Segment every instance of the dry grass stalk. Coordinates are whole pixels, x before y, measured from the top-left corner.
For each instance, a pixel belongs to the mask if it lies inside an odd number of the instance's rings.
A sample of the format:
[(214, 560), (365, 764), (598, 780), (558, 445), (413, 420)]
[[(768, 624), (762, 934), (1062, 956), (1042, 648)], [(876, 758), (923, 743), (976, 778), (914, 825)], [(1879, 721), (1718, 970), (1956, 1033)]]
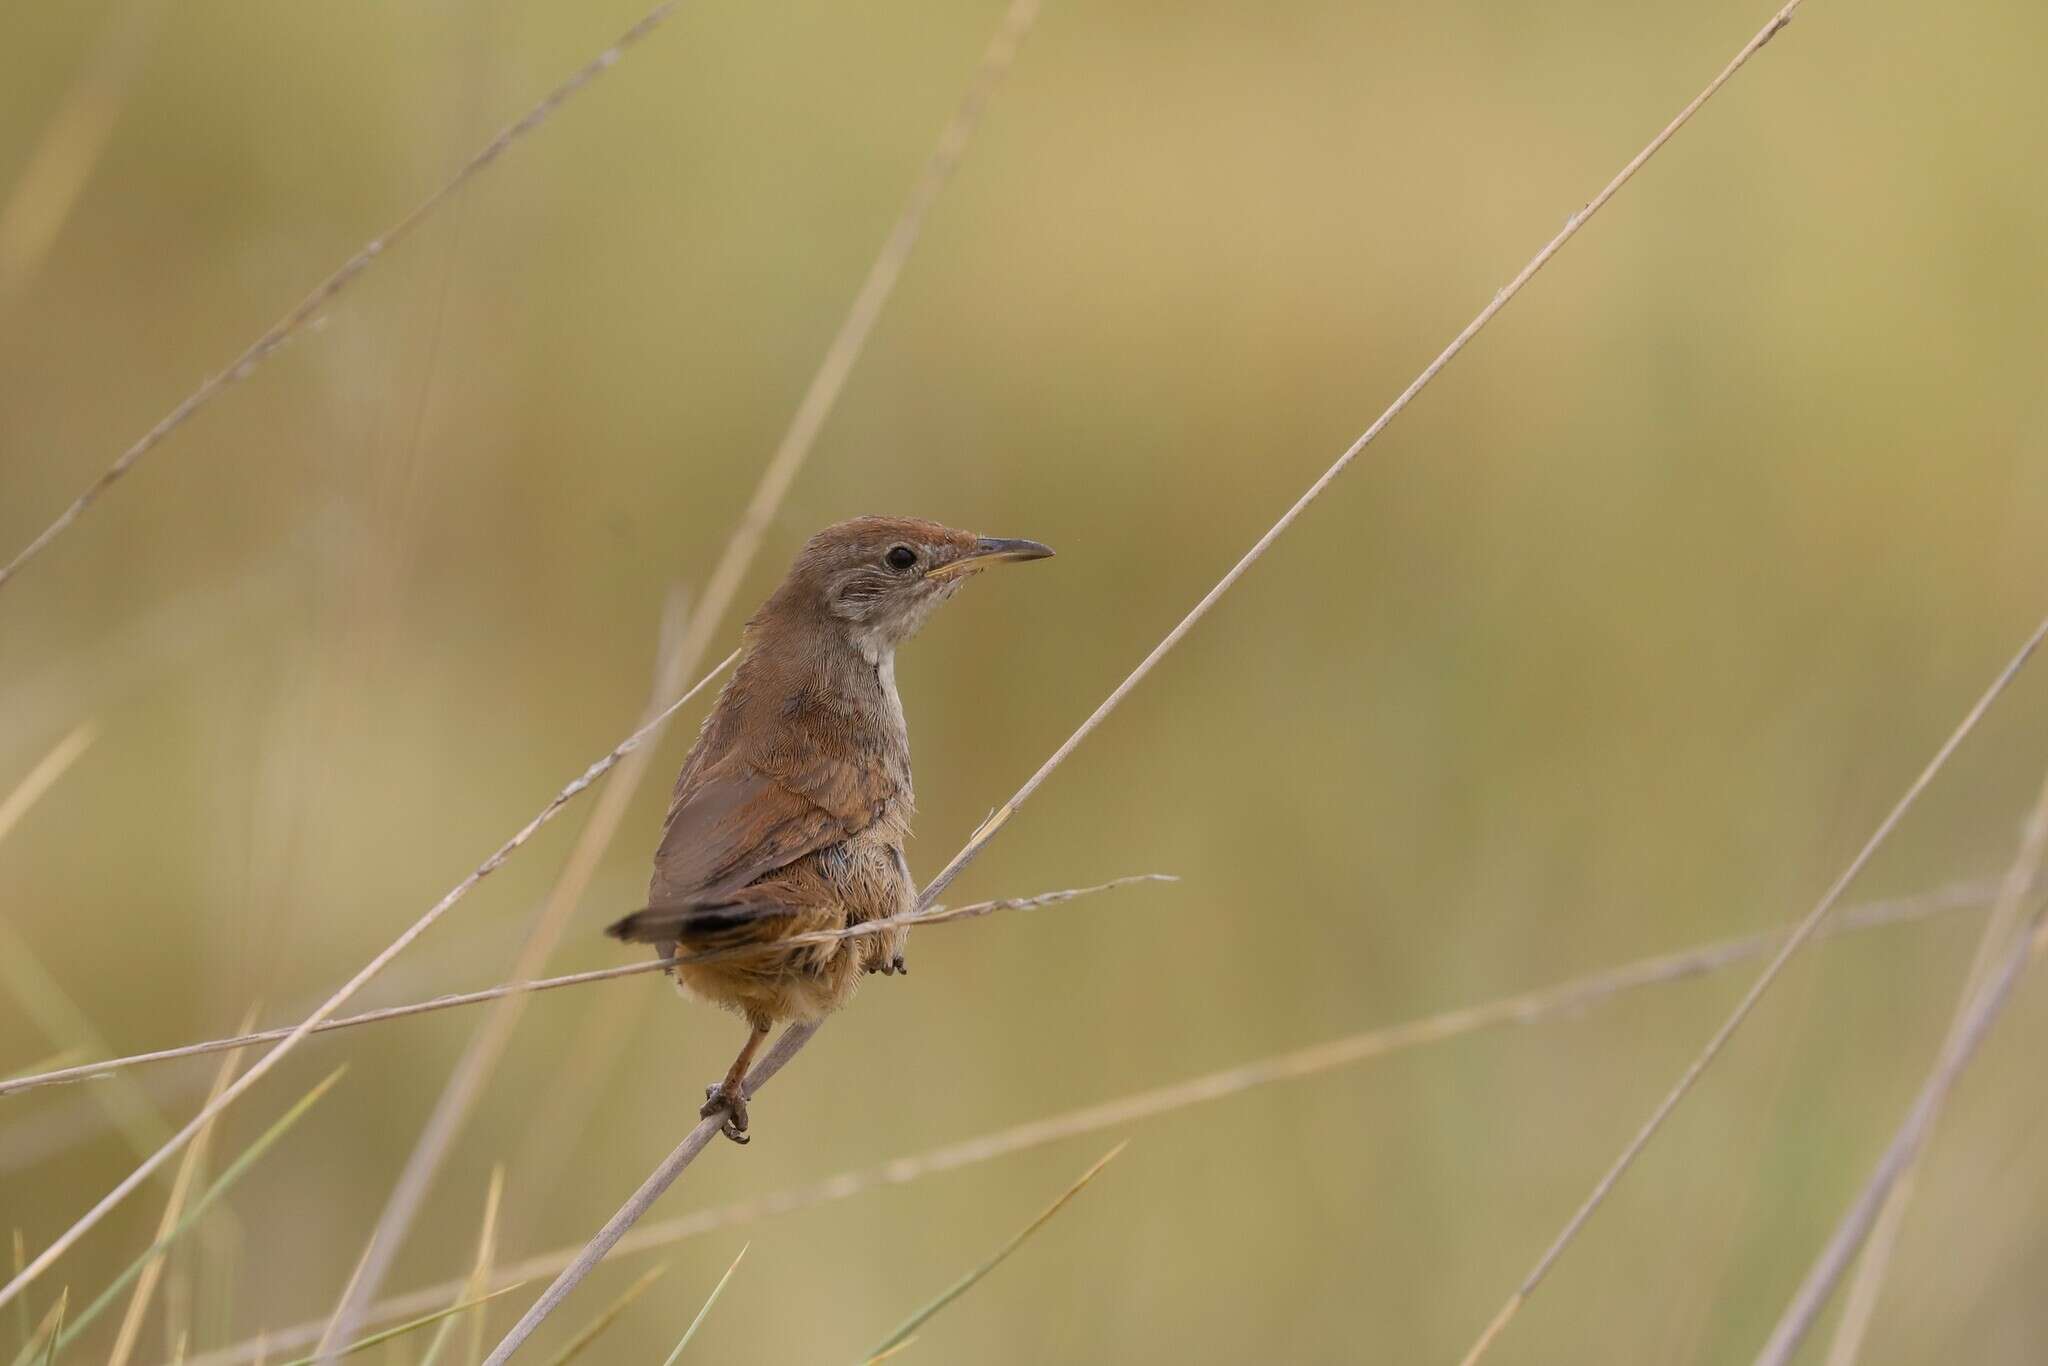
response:
[[(1565, 223), (1336, 460), (1297, 499), (1004, 804), (995, 811), (925, 888), (918, 905), (922, 910), (954, 880), (1043, 783), (1113, 711), (1380, 434), (1529, 282), (1729, 80), (1789, 22), (1802, 0), (1790, 0), (1762, 30), (1581, 209), (1568, 217)], [(641, 1189), (666, 1189), (701, 1147), (685, 1139)], [(623, 1233), (618, 1221), (636, 1219), (646, 1209), (637, 1193), (591, 1244), (600, 1256)], [(595, 1258), (567, 1269), (535, 1309), (551, 1308), (595, 1262)], [(795, 1041), (790, 1053), (803, 1046), (815, 1029), (787, 1032), (777, 1046)], [(517, 1343), (508, 1336), (491, 1360), (501, 1361)]]
[[(139, 1337), (141, 1326), (166, 1261), (161, 1253), (145, 1262), (107, 1360), (107, 1366), (126, 1366)], [(179, 1166), (155, 1236), (158, 1243), (167, 1242), (181, 1220), (184, 1207), (214, 1132), (210, 1126), (188, 1147)], [(215, 1100), (231, 1080), (243, 1054), (239, 1048), (229, 1053), (219, 1068), (206, 1099)], [(256, 1009), (253, 1005), (242, 1022), (242, 1032), (246, 1032), (255, 1019)]]
[(930, 211), (954, 173), (995, 89), (1009, 70), (1040, 9), (1039, 0), (1013, 0), (997, 30), (839, 326), (763, 473), (706, 587), (704, 601), (684, 644), (699, 657), (731, 606), (766, 533), (838, 399), (919, 238)]
[(672, 14), (681, 0), (664, 0), (512, 123), (506, 126), (446, 181), (382, 234), (370, 240), (223, 369), (204, 381), (105, 469), (56, 519), (0, 569), (0, 588), (12, 580), (25, 566), (74, 524), (107, 490), (176, 429), (229, 386), (246, 377), (304, 327), (382, 255), (410, 235), (461, 188), (523, 136), (540, 126), (564, 103), (604, 73)]
[[(513, 994), (539, 992), (609, 980), (661, 970), (663, 964), (652, 960), (543, 979), (508, 983), (472, 992), (449, 994), (422, 1001), (323, 1020), (312, 1032), (319, 1034), (494, 1001)], [(289, 1037), (297, 1026), (283, 1026), (244, 1034), (13, 1077), (0, 1084), (0, 1096), (51, 1086), (91, 1081), (137, 1066), (202, 1056), (252, 1044), (278, 1041)]]
[(471, 872), (243, 1074), (39, 1254), (30, 1265), (0, 1289), (0, 1306), (13, 1299), (226, 1107), (243, 1094), (489, 874), (495, 871), (562, 809), (643, 742), (664, 719), (687, 702), (736, 658), (736, 651), (649, 724), (642, 726), (555, 795), (540, 812)]
[[(467, 1298), (477, 1298), (490, 1289), (498, 1251), (498, 1235), (496, 1219), (501, 1207), (505, 1168), (501, 1164), (494, 1166), (486, 1225), (480, 1232), (478, 1260), (472, 1269), (470, 1283), (475, 1288)], [(479, 1313), (468, 1317), (467, 1351), (464, 1359), (468, 1366), (479, 1366), (484, 1356), (483, 1340), (487, 1322), (486, 1314)]]
[(2043, 618), (1935, 753), (1814, 907), (1799, 921), (1761, 973), (1583, 1201), (1528, 1274), (1488, 1324), (1463, 1359), (1463, 1366), (1473, 1366), (1508, 1324), (1712, 1063), (1794, 956), (1810, 940), (1859, 875), (2048, 636), (2048, 618)]
[[(711, 574), (700, 609), (688, 619), (673, 650), (664, 650), (663, 676), (655, 697), (668, 696), (698, 666), (730, 608), (772, 522), (839, 397), (907, 263), (932, 208), (952, 176), (995, 89), (1009, 69), (1040, 8), (1038, 0), (1014, 0), (877, 255)], [(456, 1068), (393, 1191), (373, 1236), (367, 1266), (339, 1307), (324, 1347), (355, 1334), (363, 1307), (373, 1299), (439, 1165), (504, 1048), (525, 1001), (515, 995), (494, 1008)], [(643, 773), (646, 755), (615, 779), (593, 816), (511, 974), (518, 979), (538, 973), (608, 845)]]
[[(2021, 842), (1981, 934), (1941, 1047), (1944, 1053), (1956, 1046), (1968, 1022), (1970, 1005), (1998, 967), (2002, 950), (2011, 942), (2020, 925), (2023, 902), (2038, 879), (2044, 856), (2048, 851), (2048, 779), (2045, 783), (2027, 820)], [(1826, 1366), (1854, 1366), (1867, 1331), (1914, 1188), (1918, 1162), (1910, 1161), (1885, 1200), (1853, 1279), (1826, 1358)]]
[[(713, 949), (667, 961), (655, 959), (539, 980), (523, 981), (325, 1020), (312, 1032), (321, 1033), (494, 1001), (507, 997), (670, 970), (675, 960), (687, 963), (714, 961), (731, 955), (732, 949)], [(1052, 891), (1021, 898), (1006, 898), (891, 916), (834, 931), (816, 931), (787, 939), (792, 946), (871, 936), (902, 926), (930, 926), (977, 918), (1000, 911), (1036, 909), (1139, 883), (1177, 881), (1169, 874), (1128, 875), (1095, 885)], [(295, 1027), (281, 1027), (12, 1078), (0, 1085), (0, 1096), (47, 1086), (87, 1081), (139, 1065), (197, 1056), (290, 1037)], [(1930, 901), (1960, 897), (1956, 906), (1983, 900), (1970, 883), (1930, 895)]]
[(11, 831), (97, 738), (97, 726), (90, 721), (76, 727), (46, 753), (0, 802), (0, 841), (4, 841)]
[(59, 1049), (55, 1052), (5, 1075), (1, 1080), (12, 1081), (62, 1070), (79, 1064), (89, 1052), (83, 1045), (72, 1044)]
[[(527, 994), (511, 993), (496, 1000), (455, 1065), (395, 1184), (316, 1354), (323, 1355), (360, 1335), (363, 1308), (375, 1298), (440, 1168), (509, 1042), (527, 1001)], [(655, 679), (642, 723), (654, 725), (645, 742), (625, 758), (597, 800), (539, 914), (515, 956), (510, 975), (519, 980), (538, 974), (552, 954), (620, 826), (659, 743), (665, 721), (662, 699), (675, 695), (698, 662), (683, 650), (688, 617), (681, 593), (669, 595), (658, 646)]]
[[(1762, 957), (1782, 939), (1782, 931), (1759, 934), (1630, 962), (1556, 985), (1321, 1042), (1006, 1128), (786, 1190), (641, 1226), (618, 1241), (614, 1253), (642, 1253), (715, 1231), (737, 1227), (1075, 1138), (1236, 1096), (1257, 1088), (1311, 1077), (1493, 1028), (1530, 1025), (1578, 1014), (1625, 994), (1684, 981)], [(1823, 939), (1918, 920), (1984, 902), (1992, 890), (1981, 883), (1968, 883), (1931, 895), (1870, 904), (1837, 916), (1823, 931)], [(461, 1280), (403, 1294), (374, 1307), (373, 1317), (382, 1321), (424, 1311), (461, 1292)], [(583, 1249), (567, 1246), (499, 1268), (497, 1281), (555, 1276)], [(194, 1366), (248, 1366), (258, 1345), (252, 1341), (208, 1354)], [(265, 1342), (290, 1347), (314, 1341), (325, 1320), (314, 1320), (268, 1334)]]
[[(13, 1273), (18, 1274), (26, 1265), (27, 1259), (24, 1235), (18, 1225), (11, 1229), (11, 1252)], [(17, 1303), (18, 1336), (26, 1339), (30, 1332), (29, 1309), (25, 1301)]]
[(2030, 962), (2048, 942), (2048, 911), (2038, 912), (2028, 932), (2015, 937), (1987, 981), (1975, 993), (1967, 992), (1961, 1027), (1952, 1035), (1868, 1181), (1842, 1218), (1757, 1357), (1757, 1366), (1786, 1366), (1816, 1322), (1834, 1289), (1879, 1217), (1882, 1206), (1918, 1157), (1957, 1079), (1975, 1055)]
[(1273, 545), (1351, 464), (1527, 285), (1530, 281), (1633, 177), (1773, 35), (1787, 24), (1802, 0), (1791, 0), (1737, 57), (1607, 182), (1491, 299), (1343, 453), (1321, 474), (1208, 592), (1188, 612), (1004, 805), (996, 810), (926, 888), (927, 896), (941, 893), (1036, 790)]
[[(702, 1119), (557, 1277), (486, 1358), (485, 1366), (502, 1366), (599, 1263), (721, 1129), (723, 1116), (715, 1114)], [(817, 1024), (799, 1024), (789, 1027), (747, 1077), (748, 1093), (757, 1093), (817, 1031)]]

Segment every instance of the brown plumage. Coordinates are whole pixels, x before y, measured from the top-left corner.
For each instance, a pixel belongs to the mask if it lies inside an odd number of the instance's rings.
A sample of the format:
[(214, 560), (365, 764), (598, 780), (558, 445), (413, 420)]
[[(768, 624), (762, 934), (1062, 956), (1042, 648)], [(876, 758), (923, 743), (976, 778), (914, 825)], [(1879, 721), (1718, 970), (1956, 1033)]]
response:
[(831, 526), (808, 541), (783, 582), (746, 626), (741, 656), (679, 774), (655, 857), (647, 907), (609, 928), (618, 939), (656, 944), (665, 957), (725, 949), (713, 962), (677, 964), (678, 986), (744, 1016), (752, 1029), (726, 1079), (709, 1089), (703, 1114), (724, 1113), (726, 1135), (743, 1143), (748, 1122), (742, 1081), (752, 1056), (776, 1021), (814, 1021), (845, 1003), (864, 972), (904, 972), (904, 929), (819, 944), (783, 946), (790, 936), (846, 927), (910, 910), (916, 893), (902, 852), (914, 808), (908, 738), (894, 676), (894, 651), (967, 577), (996, 562), (1049, 557), (1051, 550), (1035, 542), (981, 538), (920, 519), (864, 517)]

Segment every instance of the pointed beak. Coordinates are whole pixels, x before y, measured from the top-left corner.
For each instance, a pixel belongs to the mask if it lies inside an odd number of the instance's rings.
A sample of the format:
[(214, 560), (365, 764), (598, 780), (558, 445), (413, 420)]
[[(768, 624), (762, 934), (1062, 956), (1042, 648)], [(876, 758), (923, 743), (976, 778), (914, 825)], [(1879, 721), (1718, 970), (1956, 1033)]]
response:
[(1055, 551), (1042, 543), (1025, 539), (984, 538), (977, 539), (973, 550), (961, 558), (935, 568), (926, 574), (926, 580), (944, 581), (975, 572), (999, 562), (1035, 560), (1052, 557)]

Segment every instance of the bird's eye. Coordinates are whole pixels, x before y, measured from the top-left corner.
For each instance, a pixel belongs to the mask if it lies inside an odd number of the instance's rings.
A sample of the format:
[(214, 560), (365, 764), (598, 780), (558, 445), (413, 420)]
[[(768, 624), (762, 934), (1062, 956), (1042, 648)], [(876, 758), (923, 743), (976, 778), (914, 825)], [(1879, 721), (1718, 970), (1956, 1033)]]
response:
[(885, 556), (885, 562), (892, 570), (903, 571), (910, 569), (917, 561), (916, 551), (905, 545), (897, 545), (888, 550)]

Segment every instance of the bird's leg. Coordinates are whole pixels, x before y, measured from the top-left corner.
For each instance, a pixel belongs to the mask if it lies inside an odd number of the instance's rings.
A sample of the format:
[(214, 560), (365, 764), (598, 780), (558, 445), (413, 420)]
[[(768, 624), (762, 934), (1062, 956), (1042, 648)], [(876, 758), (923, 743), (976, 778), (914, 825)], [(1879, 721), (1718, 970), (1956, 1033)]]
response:
[(706, 1089), (707, 1100), (699, 1111), (702, 1117), (723, 1113), (725, 1117), (720, 1131), (730, 1140), (742, 1144), (749, 1141), (747, 1133), (749, 1121), (744, 1081), (752, 1059), (770, 1032), (769, 1023), (762, 1021), (753, 1024), (748, 1038), (722, 1081)]

